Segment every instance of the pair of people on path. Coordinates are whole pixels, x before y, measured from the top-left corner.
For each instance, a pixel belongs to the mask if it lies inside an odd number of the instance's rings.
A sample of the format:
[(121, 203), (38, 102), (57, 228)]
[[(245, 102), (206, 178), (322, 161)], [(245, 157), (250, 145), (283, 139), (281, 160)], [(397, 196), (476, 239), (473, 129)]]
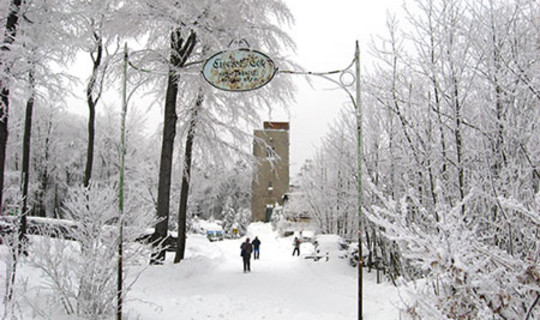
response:
[(245, 242), (242, 243), (240, 247), (241, 251), (241, 255), (243, 259), (243, 268), (244, 272), (250, 272), (250, 264), (251, 254), (253, 251), (254, 255), (254, 259), (259, 259), (260, 249), (260, 245), (261, 243), (257, 236), (250, 244), (250, 239), (246, 238)]

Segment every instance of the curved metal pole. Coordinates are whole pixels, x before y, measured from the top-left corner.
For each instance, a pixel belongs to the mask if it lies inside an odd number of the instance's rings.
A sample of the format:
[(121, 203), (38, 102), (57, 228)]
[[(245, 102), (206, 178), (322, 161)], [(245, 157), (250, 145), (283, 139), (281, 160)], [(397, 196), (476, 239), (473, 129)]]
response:
[(356, 110), (357, 132), (357, 140), (358, 148), (357, 153), (358, 185), (358, 249), (359, 253), (358, 262), (358, 319), (362, 320), (363, 316), (363, 274), (362, 267), (363, 269), (362, 246), (362, 213), (363, 199), (362, 176), (362, 120), (361, 97), (360, 70), (360, 53), (358, 40), (356, 43), (355, 57), (356, 81), (356, 102), (355, 106)]
[[(342, 69), (324, 72), (299, 71), (287, 70), (278, 70), (276, 73), (292, 74), (301, 75), (317, 76), (327, 80), (337, 85), (346, 92), (356, 109), (355, 96), (350, 92), (348, 88), (351, 85), (347, 85), (341, 82), (341, 77), (339, 81), (331, 78), (330, 76), (338, 74), (341, 75), (346, 74), (352, 67), (356, 62), (356, 58), (351, 61), (351, 62), (348, 66)], [(357, 78), (355, 75), (355, 82)]]
[(127, 42), (124, 47), (123, 76), (122, 99), (121, 124), (121, 157), (120, 161), (119, 184), (119, 238), (118, 245), (117, 286), (117, 309), (116, 320), (122, 320), (123, 295), (123, 224), (124, 202), (124, 176), (125, 160), (126, 146), (125, 146), (127, 102), (127, 75), (128, 55)]

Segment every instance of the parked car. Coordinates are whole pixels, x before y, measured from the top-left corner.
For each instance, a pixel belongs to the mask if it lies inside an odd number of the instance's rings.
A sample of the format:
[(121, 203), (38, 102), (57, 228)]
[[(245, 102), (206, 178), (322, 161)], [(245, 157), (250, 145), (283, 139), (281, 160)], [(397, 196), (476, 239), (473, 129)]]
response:
[(223, 231), (221, 230), (207, 230), (206, 233), (206, 235), (209, 241), (213, 242), (216, 241), (222, 241), (223, 239)]

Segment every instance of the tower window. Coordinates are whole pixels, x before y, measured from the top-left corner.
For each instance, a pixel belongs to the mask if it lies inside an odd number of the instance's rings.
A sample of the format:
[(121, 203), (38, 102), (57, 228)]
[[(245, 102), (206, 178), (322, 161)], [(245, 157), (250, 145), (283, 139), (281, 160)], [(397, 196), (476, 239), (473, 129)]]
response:
[(266, 152), (267, 150), (266, 154), (266, 157), (269, 159), (275, 159), (276, 155), (275, 149), (272, 147), (267, 147)]

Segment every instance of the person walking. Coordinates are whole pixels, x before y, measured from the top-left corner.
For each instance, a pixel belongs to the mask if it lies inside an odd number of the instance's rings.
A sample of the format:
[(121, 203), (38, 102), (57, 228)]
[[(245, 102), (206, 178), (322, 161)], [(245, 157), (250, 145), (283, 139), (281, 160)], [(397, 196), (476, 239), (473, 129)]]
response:
[(259, 259), (260, 253), (260, 248), (261, 242), (258, 238), (258, 236), (256, 236), (254, 240), (251, 242), (253, 246), (253, 251), (254, 259), (257, 260)]
[(251, 243), (249, 238), (246, 238), (245, 242), (242, 243), (240, 247), (241, 249), (241, 255), (243, 259), (243, 265), (244, 273), (246, 272), (250, 272), (250, 262), (251, 254), (253, 250), (253, 247)]
[(294, 256), (296, 252), (299, 257), (300, 253), (300, 244), (301, 242), (299, 238), (295, 236), (293, 244), (294, 245), (294, 249), (292, 255)]

